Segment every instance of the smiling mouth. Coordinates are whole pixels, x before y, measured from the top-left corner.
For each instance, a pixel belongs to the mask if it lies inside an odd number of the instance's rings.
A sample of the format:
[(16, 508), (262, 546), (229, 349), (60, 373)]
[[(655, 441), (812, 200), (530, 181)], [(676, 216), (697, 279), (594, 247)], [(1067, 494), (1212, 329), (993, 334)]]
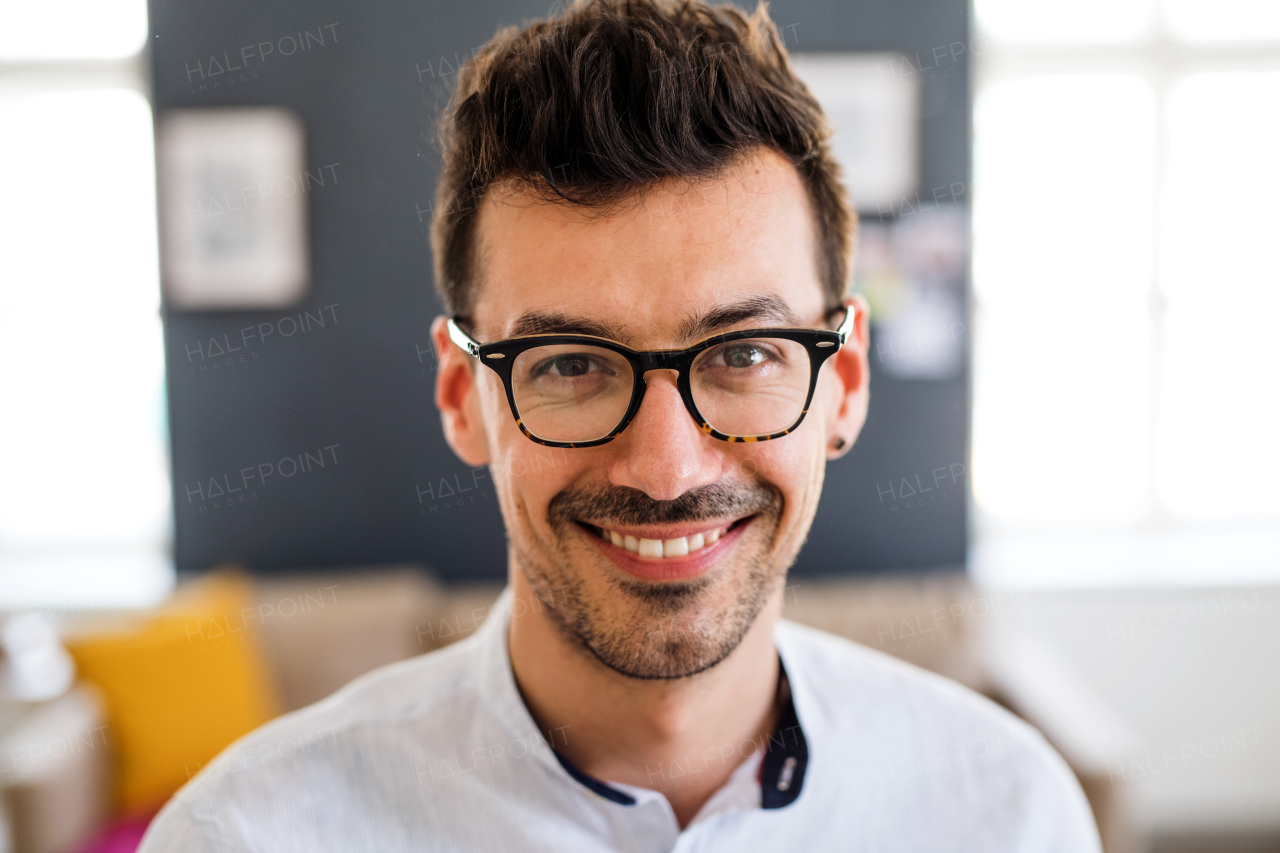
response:
[(751, 520), (755, 516), (747, 516), (726, 524), (722, 524), (684, 536), (665, 539), (646, 538), (583, 522), (578, 523), (595, 536), (641, 557), (652, 558), (675, 558), (688, 556), (712, 545), (728, 532)]

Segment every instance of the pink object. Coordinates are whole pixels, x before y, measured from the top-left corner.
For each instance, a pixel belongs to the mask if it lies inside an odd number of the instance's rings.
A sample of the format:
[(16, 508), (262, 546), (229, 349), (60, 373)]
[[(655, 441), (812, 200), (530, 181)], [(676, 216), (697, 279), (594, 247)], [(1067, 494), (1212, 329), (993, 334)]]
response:
[(135, 853), (153, 816), (119, 822), (101, 832), (77, 852), (79, 853)]

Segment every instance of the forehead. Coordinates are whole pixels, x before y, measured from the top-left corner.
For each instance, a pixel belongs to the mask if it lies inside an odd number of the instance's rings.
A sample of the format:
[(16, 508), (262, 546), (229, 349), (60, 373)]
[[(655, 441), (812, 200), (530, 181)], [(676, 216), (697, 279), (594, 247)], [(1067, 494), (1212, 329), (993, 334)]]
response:
[(667, 182), (606, 210), (543, 201), (523, 192), (493, 192), (481, 207), (477, 229), (477, 296), (473, 323), (482, 341), (530, 333), (529, 317), (585, 319), (600, 325), (595, 331), (645, 349), (687, 344), (689, 334), (705, 326), (706, 315), (743, 303), (768, 304), (779, 309), (771, 320), (783, 320), (787, 311), (804, 323), (813, 322), (822, 309), (822, 289), (817, 273), (813, 216), (804, 187), (794, 168), (777, 154), (765, 152), (736, 164), (716, 180)]

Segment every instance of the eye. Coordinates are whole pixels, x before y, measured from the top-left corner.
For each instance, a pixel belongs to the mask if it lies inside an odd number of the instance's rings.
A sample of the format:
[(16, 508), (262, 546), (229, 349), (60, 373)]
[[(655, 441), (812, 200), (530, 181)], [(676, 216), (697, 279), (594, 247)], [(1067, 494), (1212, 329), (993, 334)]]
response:
[(574, 377), (584, 375), (590, 370), (590, 361), (587, 357), (580, 355), (566, 355), (551, 359), (547, 369), (566, 377)]
[(748, 341), (740, 343), (725, 345), (713, 359), (730, 368), (748, 368), (762, 363), (771, 357), (758, 343)]
[(564, 378), (576, 378), (585, 376), (594, 370), (599, 373), (604, 366), (589, 354), (581, 353), (567, 353), (548, 358), (540, 363), (534, 373), (535, 377), (550, 376)]

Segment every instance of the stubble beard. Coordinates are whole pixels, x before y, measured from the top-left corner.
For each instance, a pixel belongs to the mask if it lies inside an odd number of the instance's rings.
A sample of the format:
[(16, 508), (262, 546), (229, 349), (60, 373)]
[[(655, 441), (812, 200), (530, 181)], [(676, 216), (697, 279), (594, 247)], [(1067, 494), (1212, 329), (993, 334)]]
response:
[[(563, 637), (617, 673), (635, 679), (668, 680), (689, 677), (716, 666), (738, 647), (785, 576), (791, 560), (771, 556), (782, 514), (782, 493), (770, 483), (736, 488), (717, 484), (687, 493), (673, 501), (653, 501), (636, 490), (614, 487), (588, 492), (572, 489), (554, 497), (547, 512), (554, 539), (539, 550), (545, 557), (517, 545), (513, 548), (519, 569), (539, 597), (549, 604), (544, 610)], [(583, 535), (573, 520), (585, 516), (627, 524), (684, 522), (746, 515), (755, 516), (726, 559), (735, 559), (739, 566), (722, 566), (689, 581), (648, 582), (623, 576), (602, 555), (571, 547)], [(607, 587), (602, 600), (580, 571), (573, 570), (575, 550), (580, 564), (594, 562)], [(726, 588), (733, 593), (728, 604), (720, 603)]]

